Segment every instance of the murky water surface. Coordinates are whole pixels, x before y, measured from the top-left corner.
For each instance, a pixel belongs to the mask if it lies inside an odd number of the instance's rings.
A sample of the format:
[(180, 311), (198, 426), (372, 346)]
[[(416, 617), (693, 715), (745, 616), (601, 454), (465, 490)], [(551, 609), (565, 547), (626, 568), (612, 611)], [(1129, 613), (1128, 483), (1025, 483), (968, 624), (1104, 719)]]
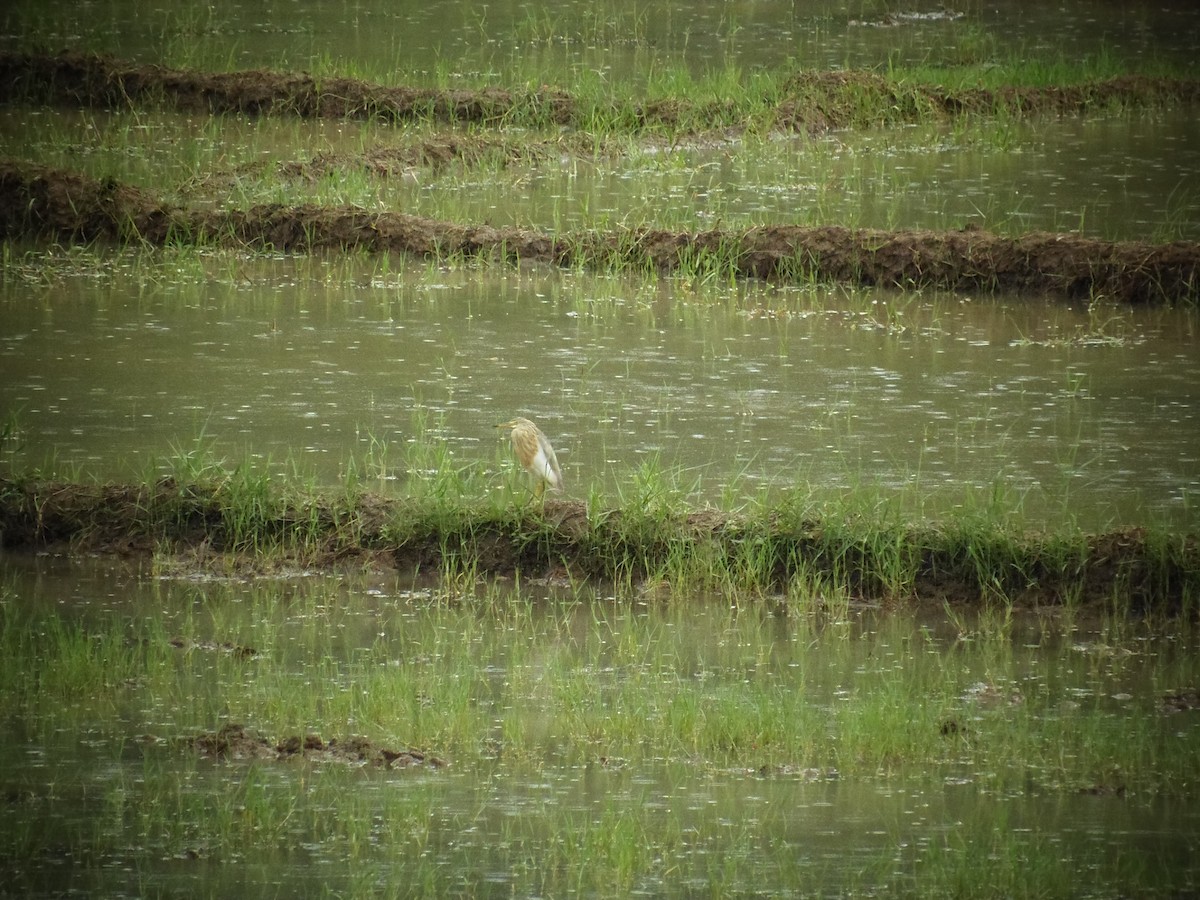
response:
[(507, 452), (492, 425), (519, 413), (539, 421), (558, 449), (571, 494), (628, 492), (647, 461), (669, 471), (700, 501), (794, 487), (830, 500), (854, 488), (877, 488), (930, 515), (999, 498), (1037, 521), (1074, 521), (1088, 529), (1119, 523), (1193, 524), (1200, 479), (1200, 359), (1194, 315), (1160, 310), (1086, 310), (1036, 301), (748, 287), (720, 290), (669, 284), (659, 287), (561, 272), (384, 272), (380, 260), (208, 260), (190, 255), (177, 261), (125, 279), (119, 269), (145, 264), (125, 255), (102, 261), (96, 278), (68, 276), (46, 286), (10, 281), (2, 289), (0, 405), (21, 427), (14, 463), (81, 468), (105, 477), (158, 476), (173, 458), (211, 446), (219, 460), (265, 460), (274, 472), (307, 471), (332, 484), (372, 452), (384, 471), (383, 489), (405, 489), (405, 451), (414, 441), (445, 442), (458, 466), (483, 467), (501, 488)]
[(457, 75), (486, 76), (521, 67), (612, 75), (683, 62), (698, 72), (731, 65), (743, 69), (789, 65), (813, 68), (869, 66), (887, 62), (950, 64), (990, 59), (992, 54), (1078, 57), (1105, 52), (1149, 63), (1164, 58), (1191, 64), (1200, 41), (1200, 11), (1192, 5), (1075, 0), (1047, 5), (1008, 0), (944, 4), (887, 4), (840, 0), (799, 3), (730, 3), (725, 0), (639, 4), (574, 0), (549, 5), (530, 2), (463, 3), (458, 0), (341, 5), (285, 0), (213, 5), (153, 6), (121, 0), (86, 5), (53, 1), (14, 3), (4, 24), (7, 35), (41, 34), (47, 46), (69, 46), (85, 33), (91, 46), (157, 63), (164, 53), (210, 66), (216, 61), (234, 68), (263, 65), (310, 68), (324, 60), (372, 61), (375, 66), (451, 79)]
[[(703, 683), (716, 704), (751, 681), (802, 694), (814, 709), (834, 710), (881, 676), (902, 679), (928, 666), (950, 694), (943, 714), (990, 735), (996, 718), (1013, 717), (1014, 729), (1086, 707), (1134, 724), (1151, 718), (1166, 755), (1196, 744), (1196, 713), (1161, 714), (1160, 694), (1194, 673), (1194, 648), (1184, 639), (1115, 634), (1099, 623), (1063, 624), (1019, 617), (1008, 639), (959, 642), (943, 615), (926, 618), (858, 611), (825, 623), (697, 599), (684, 610), (559, 591), (498, 606), (440, 599), (439, 589), (409, 585), (398, 579), (315, 578), (276, 582), (174, 581), (149, 578), (115, 564), (1, 558), (7, 620), (34, 610), (35, 622), (65, 619), (97, 634), (155, 626), (156, 642), (175, 636), (256, 646), (258, 656), (237, 660), (210, 645), (172, 651), (131, 683), (62, 689), (61, 705), (8, 717), (0, 738), (0, 785), (10, 810), (0, 821), (0, 853), (24, 890), (187, 895), (236, 887), (239, 894), (431, 890), (505, 894), (574, 889), (564, 867), (573, 865), (584, 893), (686, 895), (692, 892), (834, 895), (910, 890), (950, 857), (986, 851), (998, 822), (1020, 851), (1049, 846), (1073, 876), (1076, 896), (1119, 896), (1135, 885), (1195, 889), (1200, 816), (1186, 785), (1131, 798), (1050, 786), (1047, 772), (973, 768), (965, 739), (950, 734), (940, 764), (850, 775), (826, 758), (763, 767), (753, 746), (735, 752), (733, 764), (676, 753), (667, 758), (620, 758), (602, 745), (581, 757), (556, 751), (553, 729), (541, 720), (541, 685), (575, 669), (590, 672), (577, 702), (586, 704), (638, 678)], [(459, 673), (474, 693), (479, 736), (496, 748), (437, 770), (382, 770), (286, 762), (207, 762), (174, 741), (237, 717), (268, 735), (349, 728), (401, 749), (410, 738), (374, 721), (296, 724), (273, 696), (283, 683), (322, 694), (356, 690), (354, 659), (392, 660), (372, 683), (406, 706), (421, 699), (424, 668), (449, 678), (439, 659), (477, 645), (473, 669)], [(516, 758), (502, 751), (514, 737), (535, 747), (544, 728), (543, 751)], [(990, 707), (977, 698), (993, 686), (1012, 698)], [(1153, 876), (1118, 863), (1140, 858)], [(590, 881), (597, 871), (617, 879), (606, 887)]]

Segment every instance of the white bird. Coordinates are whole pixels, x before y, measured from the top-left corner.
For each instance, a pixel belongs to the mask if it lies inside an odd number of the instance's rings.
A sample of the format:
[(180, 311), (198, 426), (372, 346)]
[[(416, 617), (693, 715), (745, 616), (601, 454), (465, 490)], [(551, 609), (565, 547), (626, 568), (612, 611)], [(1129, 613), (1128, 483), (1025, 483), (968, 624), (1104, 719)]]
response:
[(555, 452), (547, 438), (533, 422), (525, 418), (518, 417), (495, 427), (511, 429), (510, 440), (515, 456), (525, 471), (536, 479), (535, 496), (541, 498), (547, 485), (553, 490), (560, 492), (563, 488), (563, 478)]

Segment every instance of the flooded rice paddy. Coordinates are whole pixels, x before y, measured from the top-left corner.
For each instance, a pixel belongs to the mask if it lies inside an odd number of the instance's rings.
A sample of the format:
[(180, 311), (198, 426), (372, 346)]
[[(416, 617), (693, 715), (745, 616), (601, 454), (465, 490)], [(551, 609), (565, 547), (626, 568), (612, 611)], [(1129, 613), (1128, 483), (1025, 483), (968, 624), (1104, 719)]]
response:
[[(1069, 598), (1027, 609), (986, 588), (961, 603), (912, 596), (881, 609), (820, 572), (716, 591), (658, 582), (586, 582), (564, 567), (483, 580), (467, 558), (434, 572), (287, 570), (287, 577), (233, 577), (234, 561), (173, 556), (165, 545), (126, 561), (64, 547), (0, 557), (0, 892), (36, 896), (1190, 896), (1200, 890), (1200, 657), (1192, 596), (1174, 597), (1181, 618), (1134, 617), (1117, 581), (1086, 609)], [(527, 414), (550, 434), (581, 516), (647, 500), (739, 512), (776, 493), (804, 496), (849, 520), (981, 521), (1022, 533), (1124, 530), (1095, 552), (1170, 535), (1177, 569), (1193, 558), (1200, 473), (1200, 320), (1187, 302), (1138, 306), (1078, 291), (999, 293), (783, 277), (770, 284), (712, 265), (658, 272), (342, 248), (308, 255), (191, 240), (92, 242), (68, 221), (49, 239), (8, 210), (0, 276), (0, 475), (170, 485), (244, 466), (269, 473), (268, 484), (409, 497), (446, 469), (502, 504), (525, 500), (495, 423)], [(871, 3), (463, 3), (147, 5), (45, 1), (0, 10), (0, 53), (99, 51), (152, 67), (191, 67), (197, 97), (204, 72), (273, 68), (246, 91), (337, 76), (444, 90), (496, 88), (623, 111), (630, 92), (666, 102), (666, 117), (587, 130), (579, 122), (316, 118), (212, 113), (201, 105), (43, 99), (16, 75), (0, 89), (0, 178), (34, 165), (93, 178), (101, 199), (129, 187), (189, 210), (398, 210), (452, 227), (521, 227), (542, 233), (741, 230), (776, 225), (1079, 237), (1145, 249), (1177, 241), (1182, 278), (1200, 235), (1200, 137), (1190, 93), (1200, 13), (1187, 4), (965, 2), (929, 10)], [(719, 120), (760, 75), (833, 69), (988, 85), (998, 68), (1044, 91), (1040, 111), (999, 104), (976, 115), (920, 114), (830, 130), (824, 117), (775, 127), (778, 102), (745, 123)], [(1096, 108), (1052, 102), (1067, 59), (1105, 76), (1170, 72), (1174, 101), (1148, 102), (1142, 81)], [(698, 102), (717, 84), (712, 127), (670, 129), (672, 104)], [(1156, 575), (1187, 593), (1189, 571)]]
[(727, 65), (746, 70), (795, 66), (818, 69), (864, 67), (881, 63), (953, 65), (998, 55), (1077, 58), (1095, 52), (1116, 53), (1147, 64), (1159, 60), (1194, 64), (1191, 49), (1200, 44), (1200, 13), (1189, 4), (1134, 4), (1069, 0), (1047, 8), (1010, 0), (953, 3), (927, 8), (850, 0), (791, 3), (666, 2), (651, 5), (573, 0), (548, 6), (527, 2), (465, 4), (452, 0), (343, 7), (273, 1), (178, 10), (168, 6), (149, 8), (130, 0), (111, 0), (85, 12), (74, 3), (58, 1), (11, 4), (0, 47), (36, 33), (51, 47), (70, 45), (86, 34), (91, 47), (118, 55), (209, 68), (273, 67), (304, 70), (331, 63), (345, 68), (386, 61), (401, 78), (490, 78), (501, 82), (513, 68), (577, 79), (591, 73), (614, 79), (681, 62), (696, 71)]
[[(253, 582), (156, 578), (118, 564), (41, 559), (8, 560), (4, 586), (4, 817), (0, 838), (9, 887), (31, 894), (217, 895), (234, 887), (243, 895), (311, 894), (726, 895), (965, 894), (1111, 896), (1195, 891), (1197, 731), (1195, 634), (1163, 633), (1151, 626), (1062, 614), (920, 615), (851, 608), (813, 618), (761, 603), (738, 609), (714, 597), (678, 604), (542, 586), (425, 584), (343, 577)], [(211, 757), (193, 741), (235, 722), (281, 745), (291, 735), (369, 742), (437, 756), (438, 764), (388, 767), (334, 759)]]
[(902, 499), (908, 512), (932, 517), (964, 507), (998, 505), (1035, 523), (1072, 523), (1091, 531), (1131, 523), (1193, 523), (1200, 480), (1200, 376), (1194, 317), (1185, 311), (1051, 306), (1020, 300), (779, 287), (694, 288), (550, 271), (383, 271), (378, 260), (213, 258), (188, 254), (136, 272), (145, 262), (135, 254), (100, 259), (98, 271), (42, 286), (17, 283), (4, 288), (0, 398), (19, 420), (23, 439), (11, 456), (23, 465), (74, 468), (111, 478), (160, 477), (180, 455), (211, 449), (218, 458), (257, 460), (279, 475), (298, 472), (335, 485), (354, 464), (384, 490), (402, 490), (409, 476), (404, 454), (415, 442), (444, 443), (457, 465), (489, 471), (498, 491), (504, 483), (508, 451), (492, 426), (519, 411), (541, 423), (556, 445), (572, 497), (628, 491), (644, 465), (662, 470), (702, 503), (798, 486), (825, 500), (863, 489)]
[[(356, 122), (234, 118), (217, 130), (203, 117), (153, 111), (54, 111), (0, 106), (0, 155), (35, 154), (39, 163), (121, 180), (181, 203), (241, 209), (264, 203), (351, 205), (367, 210), (398, 210), (428, 218), (557, 232), (648, 224), (669, 229), (743, 228), (767, 224), (821, 225), (834, 223), (860, 228), (953, 230), (975, 226), (1004, 236), (1036, 231), (1062, 232), (1104, 240), (1200, 240), (1200, 124), (1190, 109), (1031, 122), (919, 125), (887, 131), (691, 142), (678, 147), (649, 146), (595, 160), (554, 142), (485, 142), (466, 133), (456, 137), (420, 128), (385, 135)], [(430, 162), (436, 150), (448, 158)]]

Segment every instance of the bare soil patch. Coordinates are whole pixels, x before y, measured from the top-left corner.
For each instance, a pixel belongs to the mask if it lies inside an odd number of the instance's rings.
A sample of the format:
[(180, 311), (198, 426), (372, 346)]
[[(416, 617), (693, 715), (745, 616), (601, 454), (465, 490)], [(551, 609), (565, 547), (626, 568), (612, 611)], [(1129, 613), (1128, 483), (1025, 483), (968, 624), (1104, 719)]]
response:
[(398, 751), (381, 746), (364, 737), (356, 736), (344, 739), (334, 738), (326, 740), (316, 734), (290, 735), (278, 740), (269, 739), (240, 724), (230, 723), (213, 732), (206, 732), (186, 739), (186, 744), (202, 756), (226, 760), (255, 760), (280, 761), (293, 760), (395, 769), (419, 767), (438, 769), (445, 767), (448, 763), (442, 758), (414, 749)]
[(946, 232), (783, 226), (677, 232), (641, 228), (549, 234), (526, 229), (450, 223), (401, 213), (345, 207), (262, 205), (246, 210), (206, 210), (167, 204), (143, 190), (116, 182), (31, 164), (0, 162), (0, 239), (45, 238), (64, 242), (133, 241), (155, 245), (191, 241), (271, 251), (361, 250), (427, 257), (481, 257), (569, 266), (625, 267), (667, 273), (708, 261), (715, 269), (768, 280), (818, 280), (873, 286), (1032, 294), (1070, 300), (1104, 299), (1131, 304), (1200, 302), (1200, 243), (1180, 241), (1164, 245), (1103, 241), (1062, 234), (1032, 233), (1011, 239), (974, 229)]

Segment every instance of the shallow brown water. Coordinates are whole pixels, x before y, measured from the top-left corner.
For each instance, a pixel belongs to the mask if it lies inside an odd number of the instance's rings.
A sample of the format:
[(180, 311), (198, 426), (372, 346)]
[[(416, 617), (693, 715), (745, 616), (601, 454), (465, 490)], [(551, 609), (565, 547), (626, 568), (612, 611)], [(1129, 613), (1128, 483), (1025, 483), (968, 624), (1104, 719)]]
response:
[(272, 2), (202, 7), (148, 7), (123, 0), (81, 6), (68, 2), (14, 3), (3, 21), (9, 40), (37, 34), (51, 47), (74, 45), (84, 34), (92, 47), (157, 63), (165, 52), (201, 65), (311, 67), (325, 60), (344, 60), (451, 81), (457, 76), (487, 77), (514, 68), (561, 69), (565, 78), (593, 72), (600, 76), (681, 64), (700, 72), (733, 65), (743, 70), (788, 65), (809, 68), (861, 67), (888, 62), (946, 64), (985, 61), (995, 55), (1062, 55), (1069, 58), (1108, 53), (1149, 64), (1164, 57), (1187, 64), (1200, 40), (1200, 13), (1191, 3), (1139, 4), (1077, 0), (1047, 6), (1011, 0), (929, 7), (824, 0), (814, 3), (669, 2), (650, 6), (576, 1), (545, 6), (524, 2), (467, 4), (452, 0), (358, 5), (352, 8), (305, 2)]
[[(396, 487), (403, 486), (406, 451), (414, 440), (446, 444), (458, 466), (483, 466), (501, 484), (507, 450), (491, 426), (518, 412), (537, 420), (558, 448), (571, 495), (635, 491), (638, 468), (651, 461), (701, 502), (792, 486), (829, 500), (858, 487), (877, 491), (915, 512), (936, 516), (956, 507), (1023, 509), (1033, 522), (1072, 520), (1091, 531), (1111, 524), (1192, 523), (1200, 473), (1195, 321), (1190, 314), (1163, 310), (1084, 311), (1020, 301), (754, 288), (693, 291), (562, 273), (430, 272), (417, 276), (382, 273), (375, 264), (315, 259), (240, 261), (232, 269), (194, 257), (163, 268), (167, 283), (143, 282), (135, 297), (121, 279), (68, 277), (46, 288), (10, 283), (4, 290), (0, 351), (0, 406), (15, 413), (21, 432), (17, 464), (77, 466), (104, 477), (157, 475), (165, 461), (210, 446), (226, 461), (265, 460), (273, 472), (300, 470), (332, 484), (373, 447)], [(119, 255), (109, 263), (118, 269), (137, 262)]]

